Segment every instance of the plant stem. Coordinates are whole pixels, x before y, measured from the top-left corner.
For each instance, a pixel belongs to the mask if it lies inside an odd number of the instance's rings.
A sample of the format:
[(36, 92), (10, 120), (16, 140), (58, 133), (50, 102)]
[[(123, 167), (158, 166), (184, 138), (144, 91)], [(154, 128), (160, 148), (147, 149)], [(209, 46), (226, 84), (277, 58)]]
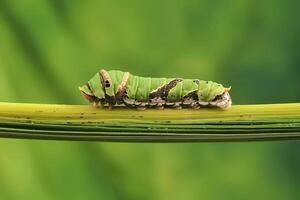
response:
[(179, 110), (169, 109), (161, 110), (149, 109), (145, 111), (138, 111), (126, 108), (114, 108), (113, 110), (92, 108), (92, 106), (70, 105), (33, 104), (13, 103), (0, 103), (0, 137), (7, 138), (42, 139), (67, 140), (93, 141), (136, 142), (215, 142), (263, 140), (285, 140), (300, 139), (300, 103), (282, 104), (250, 105), (237, 105), (225, 111), (219, 109), (209, 108), (202, 108), (198, 110), (185, 109)]

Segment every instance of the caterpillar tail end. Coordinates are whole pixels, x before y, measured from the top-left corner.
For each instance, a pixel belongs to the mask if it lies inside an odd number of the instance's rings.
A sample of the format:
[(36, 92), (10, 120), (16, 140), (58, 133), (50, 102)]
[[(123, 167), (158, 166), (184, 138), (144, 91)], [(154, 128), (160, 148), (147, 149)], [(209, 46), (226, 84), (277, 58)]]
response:
[(232, 102), (229, 92), (227, 92), (232, 88), (228, 88), (229, 90), (225, 91), (223, 95), (222, 96), (221, 101), (217, 102), (216, 105), (218, 107), (224, 110), (225, 110), (229, 109), (232, 105)]

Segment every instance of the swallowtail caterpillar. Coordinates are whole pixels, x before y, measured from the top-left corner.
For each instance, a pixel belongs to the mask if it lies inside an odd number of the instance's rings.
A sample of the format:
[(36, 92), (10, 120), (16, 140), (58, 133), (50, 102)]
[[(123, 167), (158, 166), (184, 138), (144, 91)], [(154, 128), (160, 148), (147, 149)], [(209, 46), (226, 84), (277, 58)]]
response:
[(179, 109), (183, 107), (189, 107), (194, 109), (198, 109), (201, 107), (218, 107), (224, 109), (231, 107), (232, 102), (229, 94), (230, 88), (225, 88), (220, 84), (210, 81), (206, 81), (195, 79), (169, 78), (158, 78), (142, 77), (133, 75), (128, 72), (124, 72), (116, 70), (107, 71), (102, 69), (83, 86), (78, 88), (80, 91), (84, 98), (88, 100), (95, 107), (100, 107), (106, 105), (111, 109), (115, 105), (120, 104), (124, 104), (129, 107), (135, 107), (140, 110), (144, 110), (148, 107), (153, 107), (158, 109), (162, 109), (165, 107), (171, 107)]

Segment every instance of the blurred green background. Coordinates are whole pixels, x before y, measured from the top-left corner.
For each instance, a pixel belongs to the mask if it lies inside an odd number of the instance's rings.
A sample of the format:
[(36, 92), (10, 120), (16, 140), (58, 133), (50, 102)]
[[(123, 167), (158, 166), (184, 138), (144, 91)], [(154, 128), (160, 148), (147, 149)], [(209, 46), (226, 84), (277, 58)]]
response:
[[(246, 0), (218, 1), (200, 0), (161, 0), (146, 1), (128, 0), (94, 1), (62, 0), (0, 0), (0, 101), (19, 102), (73, 104), (86, 104), (76, 89), (94, 75), (100, 68), (125, 70), (141, 76), (200, 78), (206, 80), (214, 80), (232, 88), (232, 97), (235, 104), (300, 102), (300, 67), (300, 1), (266, 0), (260, 1)], [(164, 199), (300, 199), (300, 142), (279, 142), (176, 144), (136, 144), (40, 141), (0, 139), (0, 199)]]

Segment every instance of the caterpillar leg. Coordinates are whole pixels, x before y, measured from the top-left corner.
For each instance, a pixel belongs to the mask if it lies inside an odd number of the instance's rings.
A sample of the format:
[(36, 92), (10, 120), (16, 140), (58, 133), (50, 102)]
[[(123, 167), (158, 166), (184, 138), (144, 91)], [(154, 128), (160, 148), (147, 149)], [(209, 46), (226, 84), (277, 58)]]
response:
[(178, 110), (182, 109), (182, 106), (180, 105), (175, 105), (174, 108)]
[(164, 108), (164, 106), (162, 105), (158, 105), (154, 107), (159, 110), (163, 110)]
[(198, 103), (194, 103), (189, 106), (193, 109), (200, 109), (200, 105)]
[(142, 105), (136, 107), (138, 111), (142, 111), (146, 110), (146, 106), (140, 106)]
[(123, 104), (128, 108), (136, 108), (134, 105), (126, 103)]
[(94, 108), (98, 108), (98, 103), (97, 102), (93, 102), (92, 105)]
[(181, 103), (179, 102), (166, 102), (166, 104), (164, 104), (168, 107), (173, 108), (180, 110), (178, 109), (182, 109)]
[(93, 107), (96, 108), (102, 108), (103, 106), (101, 102), (102, 101), (94, 101), (92, 104)]
[(150, 104), (147, 102), (141, 102), (136, 100), (135, 103), (137, 110), (141, 111), (146, 110), (146, 106)]
[(190, 93), (185, 96), (184, 96), (182, 104), (186, 107), (189, 107), (193, 109), (198, 109), (200, 108), (200, 104), (198, 102), (198, 97), (196, 93), (194, 92), (190, 92)]

